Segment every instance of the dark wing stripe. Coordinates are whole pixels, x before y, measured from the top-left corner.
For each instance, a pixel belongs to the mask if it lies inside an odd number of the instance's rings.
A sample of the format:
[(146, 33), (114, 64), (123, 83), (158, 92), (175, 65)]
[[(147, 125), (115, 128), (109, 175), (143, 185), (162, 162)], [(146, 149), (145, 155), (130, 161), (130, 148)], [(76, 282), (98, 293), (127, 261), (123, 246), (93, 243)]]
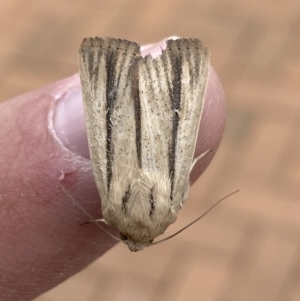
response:
[(129, 199), (131, 194), (130, 191), (130, 185), (129, 185), (123, 197), (122, 198), (122, 211), (126, 213), (127, 211), (127, 203)]
[(181, 90), (182, 68), (182, 58), (180, 52), (176, 51), (176, 54), (172, 53), (170, 54), (171, 62), (171, 66), (172, 70), (171, 70), (173, 78), (172, 79), (172, 90), (170, 95), (171, 99), (171, 105), (173, 113), (172, 120), (171, 144), (169, 150), (169, 173), (171, 184), (171, 190), (170, 199), (172, 204), (173, 196), (174, 183), (175, 171), (176, 147), (178, 130), (180, 118), (179, 116), (179, 112), (181, 104)]
[(92, 51), (88, 53), (88, 70), (91, 80), (92, 83), (92, 78), (94, 74), (94, 55), (93, 51)]
[(149, 199), (150, 205), (150, 214), (149, 212), (150, 217), (152, 216), (155, 210), (155, 204), (154, 195), (153, 193), (154, 187), (152, 187), (150, 193)]
[(107, 186), (109, 191), (110, 184), (112, 177), (112, 164), (114, 152), (114, 146), (112, 142), (112, 134), (113, 126), (112, 117), (115, 105), (116, 97), (117, 93), (116, 80), (116, 55), (113, 51), (109, 51), (106, 56), (106, 72), (107, 76), (106, 87), (106, 130), (107, 132), (106, 149), (107, 167), (106, 165), (107, 173)]
[(141, 113), (142, 114), (140, 98), (139, 83), (139, 79), (137, 75), (135, 78), (136, 86), (134, 86), (133, 85), (135, 94), (134, 97), (135, 119), (136, 129), (136, 141), (137, 155), (139, 166), (141, 169), (142, 167), (142, 119)]
[[(128, 69), (124, 67), (127, 63), (127, 53), (125, 56), (124, 51), (120, 51), (118, 47), (112, 46), (106, 46), (107, 53), (106, 56), (106, 72), (107, 76), (106, 89), (106, 130), (107, 132), (106, 149), (107, 167), (106, 165), (107, 173), (107, 186), (109, 191), (110, 184), (112, 179), (112, 168), (114, 153), (114, 145), (112, 142), (113, 128), (113, 119), (114, 111), (117, 99), (117, 95), (119, 91), (120, 79), (128, 79), (129, 73), (124, 76), (123, 71)], [(115, 42), (114, 40), (111, 41)]]

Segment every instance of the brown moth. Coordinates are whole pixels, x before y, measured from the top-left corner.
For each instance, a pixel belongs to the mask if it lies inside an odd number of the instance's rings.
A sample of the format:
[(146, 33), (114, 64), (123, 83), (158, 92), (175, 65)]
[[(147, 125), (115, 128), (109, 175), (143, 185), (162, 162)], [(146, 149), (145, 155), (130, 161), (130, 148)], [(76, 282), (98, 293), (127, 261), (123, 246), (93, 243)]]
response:
[(198, 39), (180, 39), (167, 41), (167, 47), (157, 59), (148, 55), (142, 58), (139, 44), (130, 41), (110, 38), (101, 39), (97, 37), (84, 39), (79, 51), (80, 74), (90, 153), (94, 176), (101, 199), (103, 219), (109, 224), (119, 229), (121, 238), (131, 251), (138, 251), (152, 244), (153, 240), (164, 232), (177, 218), (178, 212), (186, 199), (190, 188), (189, 175), (194, 163), (206, 153), (193, 160), (198, 131), (203, 108), (209, 68), (209, 56), (207, 48)]

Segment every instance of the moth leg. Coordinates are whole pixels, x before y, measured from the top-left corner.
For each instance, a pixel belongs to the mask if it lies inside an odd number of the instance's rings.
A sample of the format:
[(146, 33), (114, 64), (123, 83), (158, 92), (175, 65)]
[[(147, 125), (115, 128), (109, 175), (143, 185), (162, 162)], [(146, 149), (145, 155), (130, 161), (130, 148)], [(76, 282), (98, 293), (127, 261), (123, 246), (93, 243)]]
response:
[(186, 185), (186, 188), (181, 201), (180, 202), (180, 209), (181, 209), (187, 198), (189, 193), (190, 187), (190, 182), (188, 178)]
[(190, 170), (190, 172), (191, 172), (197, 162), (204, 157), (204, 156), (213, 151), (214, 150), (210, 149), (206, 151), (193, 160)]
[[(193, 160), (190, 170), (190, 172), (191, 172), (196, 163), (202, 158), (206, 155), (212, 151), (214, 150), (210, 149), (209, 149)], [(189, 192), (190, 185), (189, 178), (187, 181), (185, 193), (184, 194), (181, 202), (180, 203), (180, 207), (181, 209), (183, 205), (188, 196)]]
[(102, 218), (100, 219), (90, 220), (82, 223), (79, 225), (85, 225), (86, 224), (100, 222), (104, 222), (105, 224), (109, 224), (104, 220), (106, 219)]

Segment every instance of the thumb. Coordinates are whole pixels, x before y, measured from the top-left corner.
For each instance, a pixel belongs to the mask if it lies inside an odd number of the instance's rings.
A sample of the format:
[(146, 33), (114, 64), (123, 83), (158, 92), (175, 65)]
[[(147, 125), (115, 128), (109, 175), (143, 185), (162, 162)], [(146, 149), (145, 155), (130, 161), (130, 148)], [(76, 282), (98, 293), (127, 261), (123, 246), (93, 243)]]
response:
[(0, 290), (2, 296), (7, 294), (6, 300), (28, 300), (56, 285), (82, 269), (113, 246), (116, 242), (104, 232), (92, 226), (80, 226), (87, 218), (55, 182), (51, 181), (45, 174), (59, 180), (81, 205), (96, 218), (100, 217), (101, 208), (90, 165), (82, 105), (79, 78), (75, 76), (51, 85), (38, 91), (26, 94), (1, 104), (0, 115), (1, 124), (0, 129), (0, 201), (0, 219), (1, 223), (0, 232)]

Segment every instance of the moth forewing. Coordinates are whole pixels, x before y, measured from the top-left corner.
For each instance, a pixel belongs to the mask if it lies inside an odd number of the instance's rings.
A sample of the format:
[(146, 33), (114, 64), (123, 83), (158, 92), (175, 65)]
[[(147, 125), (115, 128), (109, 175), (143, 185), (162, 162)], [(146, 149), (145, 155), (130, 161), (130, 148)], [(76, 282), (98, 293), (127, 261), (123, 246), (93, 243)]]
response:
[(186, 48), (186, 52), (183, 53), (183, 68), (181, 86), (181, 105), (179, 111), (178, 109), (179, 118), (176, 143), (175, 158), (174, 189), (174, 201), (176, 206), (181, 205), (186, 200), (183, 197), (182, 193), (186, 191), (185, 198), (189, 189), (189, 175), (191, 170), (200, 124), (201, 117), (203, 109), (205, 93), (208, 76), (209, 58), (207, 49), (202, 45), (200, 41), (194, 41), (194, 43), (183, 43)]
[(138, 251), (151, 244), (154, 239), (165, 231), (168, 226), (176, 220), (178, 211), (185, 199), (189, 188), (189, 179), (204, 101), (204, 97), (208, 74), (209, 58), (207, 50), (199, 40), (186, 39), (170, 40), (160, 56), (156, 58), (141, 56), (139, 46), (135, 43), (124, 40), (92, 38), (83, 41), (79, 54), (80, 74), (87, 127), (87, 132), (93, 171), (101, 199), (103, 217), (110, 224), (118, 228), (124, 241), (132, 251)]
[[(126, 149), (126, 140), (133, 140), (132, 135), (127, 135), (134, 127), (134, 119), (131, 115), (134, 109), (133, 105), (129, 104), (125, 111), (124, 108), (130, 99), (131, 86), (127, 79), (132, 62), (140, 51), (138, 44), (122, 40), (94, 38), (95, 39), (85, 39), (81, 46), (79, 58), (80, 74), (87, 127), (87, 133), (92, 164), (95, 178), (98, 189), (101, 196), (102, 210), (104, 212), (108, 201), (108, 196), (111, 192), (111, 183), (116, 177), (122, 179), (121, 173), (124, 172), (124, 168), (130, 168), (125, 163), (126, 161), (119, 160), (119, 168), (113, 162), (116, 155), (125, 157), (130, 156), (134, 152), (130, 148), (133, 143), (129, 143)], [(120, 109), (119, 98), (123, 100), (123, 109)], [(113, 169), (117, 169), (114, 173), (114, 178), (112, 177), (113, 173)], [(114, 130), (117, 126), (118, 130)], [(118, 147), (114, 147), (117, 143)]]

